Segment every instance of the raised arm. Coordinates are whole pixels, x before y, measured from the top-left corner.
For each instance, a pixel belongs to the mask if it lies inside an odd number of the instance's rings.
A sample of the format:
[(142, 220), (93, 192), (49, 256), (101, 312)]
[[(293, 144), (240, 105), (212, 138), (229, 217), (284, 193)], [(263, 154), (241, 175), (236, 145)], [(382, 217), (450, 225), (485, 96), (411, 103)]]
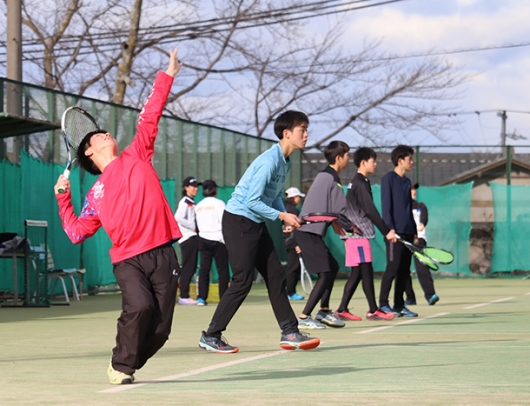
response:
[(154, 153), (154, 145), (158, 131), (158, 124), (160, 119), (173, 83), (173, 78), (180, 70), (182, 64), (177, 57), (178, 49), (169, 52), (170, 55), (168, 67), (165, 73), (160, 71), (157, 75), (151, 91), (146, 102), (141, 111), (137, 127), (137, 132), (132, 144), (124, 151), (124, 154), (132, 154), (145, 161), (150, 161)]

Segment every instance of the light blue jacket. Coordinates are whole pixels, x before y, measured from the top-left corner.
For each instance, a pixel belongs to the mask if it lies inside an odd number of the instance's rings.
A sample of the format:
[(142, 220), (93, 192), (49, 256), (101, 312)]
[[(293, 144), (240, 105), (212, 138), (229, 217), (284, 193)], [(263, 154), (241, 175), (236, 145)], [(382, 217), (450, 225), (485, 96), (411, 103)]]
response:
[(233, 214), (244, 216), (257, 223), (263, 223), (266, 219), (275, 220), (278, 218), (280, 212), (285, 212), (285, 208), (281, 197), (287, 173), (291, 166), (291, 162), (289, 158), (285, 159), (280, 144), (276, 144), (256, 158), (247, 169), (237, 185), (231, 197), (226, 206), (225, 210)]

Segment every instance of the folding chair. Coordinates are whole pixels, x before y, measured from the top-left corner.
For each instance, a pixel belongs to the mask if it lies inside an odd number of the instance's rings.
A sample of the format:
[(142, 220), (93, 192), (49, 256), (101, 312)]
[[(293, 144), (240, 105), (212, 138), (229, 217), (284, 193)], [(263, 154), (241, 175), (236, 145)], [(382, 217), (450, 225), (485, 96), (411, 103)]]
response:
[(58, 281), (60, 281), (62, 285), (66, 304), (70, 303), (68, 292), (66, 286), (65, 279), (69, 278), (72, 285), (72, 298), (78, 301), (82, 299), (77, 289), (74, 275), (78, 274), (79, 284), (79, 290), (82, 294), (84, 275), (86, 271), (85, 269), (70, 268), (56, 269), (51, 253), (48, 248), (48, 288), (50, 292), (54, 292)]

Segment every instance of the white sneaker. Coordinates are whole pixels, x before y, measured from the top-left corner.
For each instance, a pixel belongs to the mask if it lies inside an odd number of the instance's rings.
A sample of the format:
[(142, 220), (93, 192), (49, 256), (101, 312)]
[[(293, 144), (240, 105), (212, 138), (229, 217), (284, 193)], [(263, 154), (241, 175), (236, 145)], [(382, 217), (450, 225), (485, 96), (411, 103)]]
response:
[(114, 385), (131, 384), (135, 381), (134, 375), (129, 375), (116, 370), (112, 367), (112, 362), (110, 362), (107, 373), (109, 378), (109, 382)]
[(309, 316), (310, 317), (308, 317), (304, 319), (299, 318), (298, 321), (298, 328), (301, 329), (325, 329), (326, 325), (316, 320), (315, 320)]
[(179, 305), (196, 305), (197, 303), (197, 301), (191, 298), (183, 298), (179, 297), (178, 302)]

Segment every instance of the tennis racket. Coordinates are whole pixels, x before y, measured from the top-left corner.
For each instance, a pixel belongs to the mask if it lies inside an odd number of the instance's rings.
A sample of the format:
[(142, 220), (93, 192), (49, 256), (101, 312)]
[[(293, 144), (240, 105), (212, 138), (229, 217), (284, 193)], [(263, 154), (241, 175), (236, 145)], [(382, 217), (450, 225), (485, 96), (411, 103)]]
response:
[(301, 274), (300, 272), (300, 279), (302, 288), (304, 292), (308, 295), (310, 294), (313, 288), (313, 285), (311, 277), (307, 270), (305, 266), (305, 264), (301, 256), (299, 258)]
[(454, 255), (448, 251), (442, 249), (431, 247), (421, 247), (404, 240), (398, 235), (396, 233), (396, 238), (408, 248), (412, 253), (419, 261), (433, 270), (436, 271), (439, 269), (438, 264), (450, 264), (454, 259)]
[[(77, 150), (85, 135), (92, 131), (101, 130), (95, 119), (88, 113), (82, 109), (74, 106), (66, 109), (61, 118), (61, 133), (64, 140), (68, 156), (66, 167), (62, 175), (67, 179), (69, 178), (71, 167), (76, 158), (72, 159), (72, 149)], [(65, 193), (66, 191), (65, 187), (61, 187), (57, 190), (61, 193)]]
[(313, 212), (305, 214), (301, 218), (303, 224), (311, 224), (320, 223), (324, 222), (329, 223), (336, 221), (338, 221), (341, 227), (343, 227), (346, 231), (350, 232), (350, 231), (362, 236), (363, 232), (344, 215), (340, 214), (324, 212)]

